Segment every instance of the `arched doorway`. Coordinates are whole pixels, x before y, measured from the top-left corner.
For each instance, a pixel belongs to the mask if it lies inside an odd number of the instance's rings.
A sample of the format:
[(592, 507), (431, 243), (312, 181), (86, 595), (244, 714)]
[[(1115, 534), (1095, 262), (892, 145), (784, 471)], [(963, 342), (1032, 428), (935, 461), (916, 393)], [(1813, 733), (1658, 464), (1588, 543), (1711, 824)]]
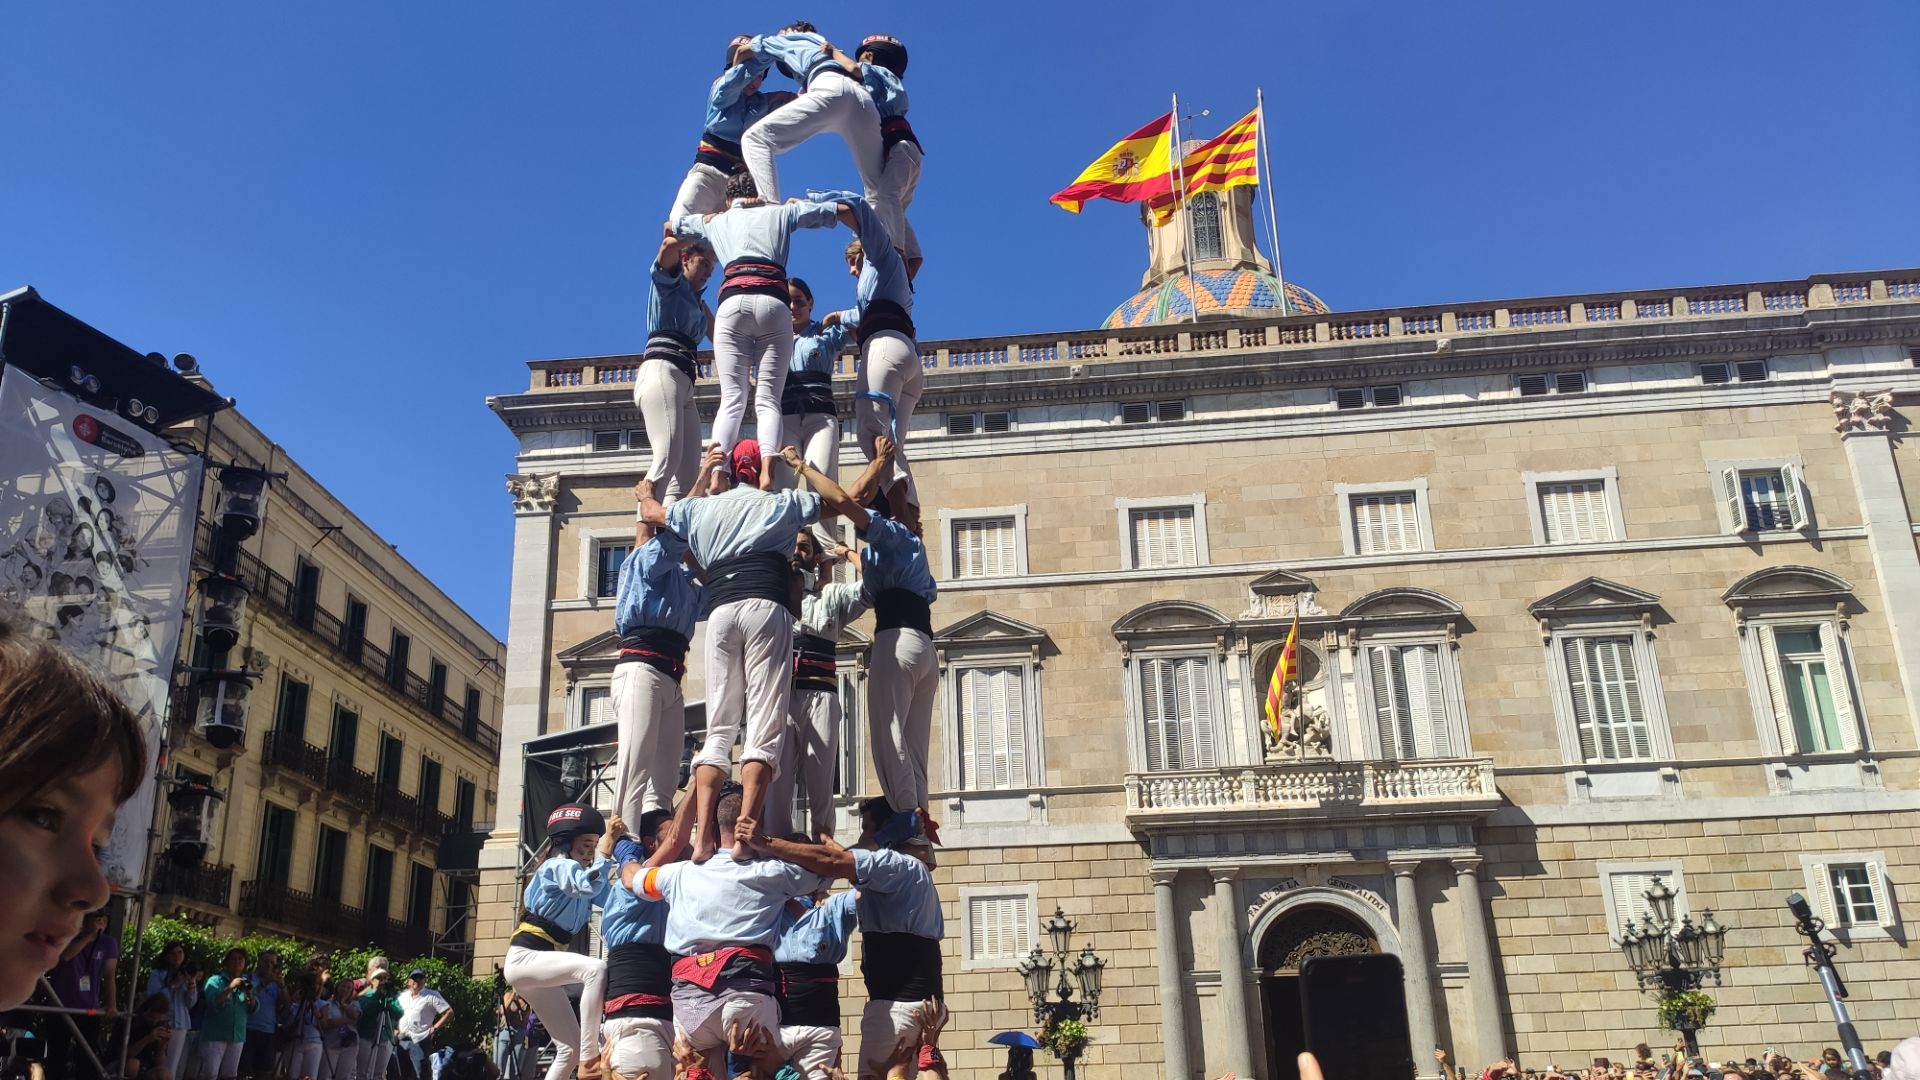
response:
[(1298, 1080), (1295, 1058), (1305, 1048), (1300, 1006), (1299, 967), (1309, 957), (1366, 954), (1380, 951), (1378, 940), (1362, 921), (1334, 907), (1313, 904), (1287, 912), (1269, 927), (1259, 943), (1258, 958), (1268, 1067), (1265, 1075), (1271, 1080)]

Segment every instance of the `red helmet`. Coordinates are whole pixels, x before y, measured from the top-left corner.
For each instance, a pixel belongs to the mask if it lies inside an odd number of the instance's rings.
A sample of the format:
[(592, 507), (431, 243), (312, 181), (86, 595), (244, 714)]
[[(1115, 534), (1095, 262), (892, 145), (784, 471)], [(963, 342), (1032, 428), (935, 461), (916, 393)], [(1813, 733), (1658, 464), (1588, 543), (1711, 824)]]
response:
[(734, 445), (730, 455), (730, 469), (734, 483), (749, 486), (757, 486), (763, 464), (762, 450), (755, 439), (742, 439)]

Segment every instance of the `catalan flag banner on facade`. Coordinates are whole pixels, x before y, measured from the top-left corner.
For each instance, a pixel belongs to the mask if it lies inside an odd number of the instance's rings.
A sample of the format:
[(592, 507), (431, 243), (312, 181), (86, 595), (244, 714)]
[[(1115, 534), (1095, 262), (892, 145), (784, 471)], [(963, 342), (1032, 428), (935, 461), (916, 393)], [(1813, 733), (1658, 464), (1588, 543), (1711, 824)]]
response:
[(1282, 737), (1282, 714), (1285, 707), (1287, 683), (1297, 678), (1298, 670), (1298, 643), (1299, 621), (1297, 611), (1291, 627), (1275, 665), (1266, 698), (1265, 709), (1266, 722), (1276, 745)]
[[(1222, 191), (1232, 187), (1258, 184), (1259, 179), (1257, 163), (1259, 112), (1257, 108), (1217, 136), (1188, 153), (1182, 163), (1186, 200), (1209, 191)], [(1166, 224), (1178, 204), (1171, 184), (1165, 192), (1149, 200), (1155, 224)]]
[(1170, 134), (1173, 118), (1170, 112), (1121, 140), (1087, 167), (1072, 184), (1052, 196), (1050, 201), (1071, 212), (1078, 213), (1086, 200), (1098, 198), (1121, 202), (1140, 202), (1169, 195), (1172, 185)]

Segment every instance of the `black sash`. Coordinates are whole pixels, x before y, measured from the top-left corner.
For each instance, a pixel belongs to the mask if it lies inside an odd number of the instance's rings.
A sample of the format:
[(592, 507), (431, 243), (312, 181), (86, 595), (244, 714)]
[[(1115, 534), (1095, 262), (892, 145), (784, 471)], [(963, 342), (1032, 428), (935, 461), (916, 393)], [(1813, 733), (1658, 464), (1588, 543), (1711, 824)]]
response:
[(782, 963), (777, 965), (777, 999), (780, 1004), (781, 1026), (809, 1026), (838, 1028), (841, 1021), (838, 990), (838, 967), (832, 964)]
[(876, 1001), (922, 1001), (928, 998), (944, 999), (940, 941), (907, 933), (887, 933), (864, 931), (861, 967), (869, 999)]
[(848, 77), (846, 72), (832, 56), (828, 52), (807, 71), (804, 79), (798, 81), (809, 90), (813, 81), (821, 75), (830, 72), (837, 73), (844, 77)]
[(765, 295), (779, 300), (784, 304), (790, 301), (787, 285), (787, 273), (783, 265), (762, 259), (741, 258), (729, 262), (725, 267), (723, 285), (719, 295), (721, 302), (733, 295)]
[(740, 143), (726, 139), (709, 130), (704, 132), (696, 152), (696, 163), (705, 164), (730, 176), (743, 174), (747, 172)]
[(894, 146), (902, 142), (910, 142), (923, 152), (925, 152), (906, 117), (902, 115), (883, 119), (881, 124), (884, 152), (889, 153)]
[(523, 924), (536, 927), (547, 937), (525, 931), (516, 932), (510, 941), (510, 945), (516, 945), (536, 951), (551, 951), (556, 947), (565, 947), (570, 943), (573, 932), (563, 928), (555, 921), (531, 912), (525, 912), (519, 921)]
[(664, 1003), (633, 1003), (605, 1014), (607, 1019), (626, 1018), (648, 1018), (670, 1020), (672, 1016), (671, 1001), (673, 956), (661, 945), (632, 942), (613, 946), (607, 953), (607, 978), (605, 999), (608, 1003), (630, 995), (645, 995), (665, 999)]
[(706, 573), (710, 612), (716, 611), (725, 604), (748, 599), (764, 599), (772, 601), (796, 614), (793, 593), (793, 576), (789, 557), (778, 551), (746, 555), (718, 561)]
[(911, 318), (900, 304), (889, 300), (877, 299), (868, 303), (861, 312), (856, 330), (856, 340), (862, 345), (874, 334), (889, 330), (901, 333), (910, 339), (916, 339), (916, 331)]
[(630, 661), (644, 663), (671, 676), (677, 681), (683, 676), (689, 643), (686, 637), (670, 629), (655, 627), (642, 627), (622, 637), (619, 644), (621, 662)]
[(880, 592), (875, 599), (876, 632), (899, 628), (913, 629), (931, 635), (930, 602), (917, 594), (903, 589), (887, 589)]
[(643, 354), (645, 360), (664, 360), (674, 365), (691, 381), (697, 381), (697, 372), (695, 364), (696, 344), (674, 331), (655, 331), (648, 339)]
[(829, 692), (838, 692), (836, 675), (837, 649), (834, 641), (818, 635), (801, 633), (795, 635), (795, 662), (792, 686), (796, 690), (819, 690)]
[(835, 414), (837, 410), (832, 393), (830, 374), (811, 371), (789, 372), (783, 389), (781, 407), (783, 416), (800, 416), (810, 414)]

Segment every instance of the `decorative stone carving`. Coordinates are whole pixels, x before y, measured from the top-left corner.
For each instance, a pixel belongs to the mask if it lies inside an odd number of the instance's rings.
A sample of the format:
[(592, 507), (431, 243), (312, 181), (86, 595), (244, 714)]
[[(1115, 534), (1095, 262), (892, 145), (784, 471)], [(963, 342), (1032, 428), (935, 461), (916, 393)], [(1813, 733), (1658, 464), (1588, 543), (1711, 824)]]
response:
[(1892, 390), (1876, 393), (1862, 391), (1850, 392), (1835, 389), (1829, 397), (1836, 416), (1836, 431), (1841, 433), (1888, 432), (1894, 418)]
[(1290, 619), (1297, 615), (1303, 618), (1328, 615), (1328, 611), (1317, 602), (1314, 590), (1306, 590), (1290, 595), (1265, 593), (1250, 588), (1248, 609), (1239, 617), (1253, 619)]
[(1332, 875), (1327, 882), (1329, 887), (1340, 889), (1351, 894), (1364, 903), (1384, 915), (1390, 911), (1384, 900), (1371, 890), (1351, 880)]
[(1355, 919), (1331, 910), (1303, 910), (1288, 917), (1266, 935), (1259, 948), (1259, 964), (1262, 972), (1296, 971), (1305, 960), (1315, 956), (1363, 955), (1378, 951), (1376, 942)]
[(509, 474), (505, 477), (507, 489), (514, 501), (515, 509), (521, 511), (552, 512), (557, 498), (560, 477), (557, 473), (543, 476), (533, 475)]
[(1267, 746), (1269, 759), (1297, 760), (1331, 756), (1331, 724), (1326, 712), (1318, 706), (1302, 705), (1299, 701), (1298, 683), (1290, 681), (1287, 687), (1288, 707), (1282, 711), (1282, 728), (1277, 740), (1269, 728), (1262, 727), (1263, 739)]
[(1270, 902), (1288, 892), (1301, 887), (1301, 883), (1297, 878), (1288, 877), (1277, 880), (1270, 888), (1263, 891), (1247, 908), (1249, 920)]

